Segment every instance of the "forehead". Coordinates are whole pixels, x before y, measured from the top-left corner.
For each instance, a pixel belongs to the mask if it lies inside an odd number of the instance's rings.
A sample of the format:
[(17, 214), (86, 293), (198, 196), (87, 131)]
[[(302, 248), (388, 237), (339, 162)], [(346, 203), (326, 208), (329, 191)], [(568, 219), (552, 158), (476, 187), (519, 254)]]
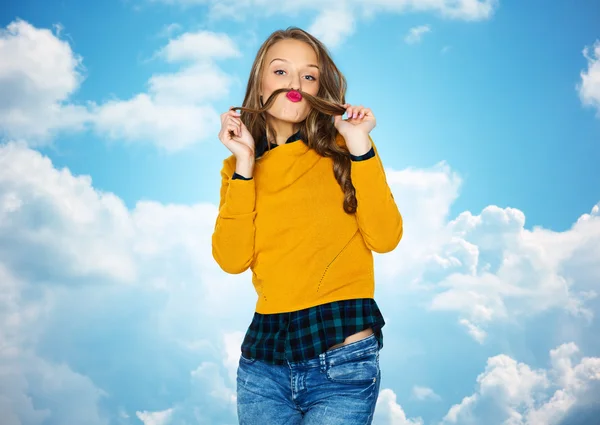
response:
[(281, 40), (271, 46), (270, 46), (265, 57), (267, 66), (273, 59), (278, 58), (300, 65), (309, 64), (317, 64), (317, 54), (309, 44), (299, 40), (288, 39), (284, 40)]

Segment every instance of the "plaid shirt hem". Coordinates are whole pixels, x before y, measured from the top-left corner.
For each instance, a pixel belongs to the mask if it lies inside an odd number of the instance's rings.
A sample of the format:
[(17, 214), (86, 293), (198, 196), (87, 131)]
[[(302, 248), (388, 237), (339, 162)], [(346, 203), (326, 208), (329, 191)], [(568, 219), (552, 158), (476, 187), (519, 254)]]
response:
[(283, 365), (288, 361), (292, 362), (305, 361), (316, 357), (332, 346), (343, 342), (346, 337), (371, 327), (379, 343), (380, 350), (383, 346), (383, 337), (382, 328), (385, 324), (383, 317), (374, 299), (370, 298), (337, 301), (291, 312), (272, 314), (260, 314), (255, 312), (251, 323), (247, 331), (241, 347), (242, 356), (249, 359), (257, 359), (267, 363)]

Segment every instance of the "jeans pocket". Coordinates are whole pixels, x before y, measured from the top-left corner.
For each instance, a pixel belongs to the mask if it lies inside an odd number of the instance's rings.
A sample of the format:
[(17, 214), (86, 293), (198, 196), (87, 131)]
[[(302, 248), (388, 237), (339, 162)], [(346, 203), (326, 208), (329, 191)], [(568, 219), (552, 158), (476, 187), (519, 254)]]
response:
[(370, 350), (359, 354), (345, 356), (331, 361), (326, 370), (326, 375), (328, 380), (336, 383), (362, 385), (375, 383), (378, 378), (380, 372), (379, 359), (379, 350)]

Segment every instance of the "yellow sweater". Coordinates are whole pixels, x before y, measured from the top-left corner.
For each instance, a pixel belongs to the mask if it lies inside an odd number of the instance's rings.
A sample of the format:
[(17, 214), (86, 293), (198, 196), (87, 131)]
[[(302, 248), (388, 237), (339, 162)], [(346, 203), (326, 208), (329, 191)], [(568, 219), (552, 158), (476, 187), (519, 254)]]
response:
[[(219, 211), (212, 239), (213, 257), (225, 272), (236, 274), (251, 268), (253, 284), (258, 296), (256, 312), (266, 314), (294, 311), (333, 301), (356, 298), (374, 298), (374, 275), (372, 251), (383, 253), (394, 250), (403, 235), (403, 221), (386, 180), (384, 169), (376, 148), (374, 157), (361, 161), (351, 162), (351, 176), (357, 199), (357, 210), (355, 214), (347, 214), (343, 209), (343, 191), (335, 179), (332, 159), (322, 157), (299, 140), (273, 148), (256, 161), (252, 180), (231, 179), (235, 169), (235, 156), (230, 156), (224, 162), (221, 173), (222, 181)], [(338, 143), (345, 143), (339, 135)]]

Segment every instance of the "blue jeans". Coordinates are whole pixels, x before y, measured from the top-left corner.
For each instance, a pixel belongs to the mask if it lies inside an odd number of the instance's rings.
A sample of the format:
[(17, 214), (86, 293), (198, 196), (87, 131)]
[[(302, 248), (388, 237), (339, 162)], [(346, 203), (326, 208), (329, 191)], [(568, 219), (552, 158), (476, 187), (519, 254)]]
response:
[(273, 365), (240, 356), (237, 374), (237, 412), (240, 425), (293, 425), (297, 424), (312, 425), (371, 425), (379, 391), (381, 373), (379, 365), (379, 346), (374, 334), (363, 339), (328, 351), (311, 360), (300, 362), (289, 362), (285, 365)]

